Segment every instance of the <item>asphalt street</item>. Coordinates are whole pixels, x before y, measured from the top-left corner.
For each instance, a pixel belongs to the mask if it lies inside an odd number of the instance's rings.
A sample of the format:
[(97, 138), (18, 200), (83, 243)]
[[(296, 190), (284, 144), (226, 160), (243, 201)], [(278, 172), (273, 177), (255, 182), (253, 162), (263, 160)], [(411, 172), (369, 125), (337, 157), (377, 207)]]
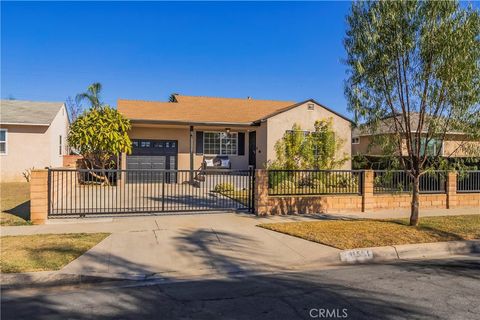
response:
[(441, 260), (399, 262), (388, 264), (360, 265), (320, 270), (288, 273), (238, 276), (225, 279), (208, 279), (179, 282), (128, 282), (104, 283), (56, 288), (38, 288), (2, 291), (1, 319), (466, 319), (480, 319), (480, 257), (458, 257)]

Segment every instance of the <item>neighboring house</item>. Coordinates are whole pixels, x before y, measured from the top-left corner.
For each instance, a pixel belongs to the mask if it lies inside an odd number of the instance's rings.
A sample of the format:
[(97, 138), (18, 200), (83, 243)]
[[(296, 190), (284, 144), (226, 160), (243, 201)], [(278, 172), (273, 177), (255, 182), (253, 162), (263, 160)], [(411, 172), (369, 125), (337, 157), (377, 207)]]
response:
[[(132, 128), (129, 135), (133, 143), (133, 154), (122, 157), (122, 168), (148, 168), (189, 170), (212, 166), (212, 158), (219, 168), (243, 169), (264, 167), (268, 160), (275, 160), (274, 144), (296, 123), (303, 129), (313, 131), (315, 120), (332, 118), (334, 131), (345, 143), (339, 155), (351, 156), (351, 121), (344, 116), (320, 104), (312, 99), (301, 102), (229, 98), (204, 97), (175, 95), (172, 102), (160, 102), (118, 99), (118, 110), (131, 121)], [(347, 170), (352, 166), (349, 160), (342, 168)]]
[(25, 181), (22, 173), (31, 168), (58, 167), (62, 166), (62, 158), (67, 149), (66, 144), (69, 122), (67, 111), (63, 102), (43, 102), (12, 100), (1, 100), (0, 105), (0, 165), (2, 182), (8, 182)]
[[(463, 132), (459, 132), (454, 130), (446, 131), (445, 137), (439, 136), (428, 141), (428, 145), (425, 146), (425, 139), (421, 140), (422, 149), (426, 151), (428, 155), (439, 155), (443, 157), (450, 158), (480, 157), (480, 141), (473, 139)], [(379, 144), (380, 139), (395, 134), (393, 117), (386, 117), (378, 126), (375, 130), (368, 126), (364, 125), (352, 130), (352, 155), (364, 155), (373, 158), (385, 156), (385, 152)], [(418, 114), (411, 114), (411, 128), (417, 129), (418, 124)], [(407, 155), (406, 139), (403, 139), (402, 148), (402, 155), (405, 156)], [(426, 124), (422, 134), (426, 136), (428, 128)], [(401, 155), (397, 150), (396, 155)], [(402, 125), (405, 121), (401, 121)]]

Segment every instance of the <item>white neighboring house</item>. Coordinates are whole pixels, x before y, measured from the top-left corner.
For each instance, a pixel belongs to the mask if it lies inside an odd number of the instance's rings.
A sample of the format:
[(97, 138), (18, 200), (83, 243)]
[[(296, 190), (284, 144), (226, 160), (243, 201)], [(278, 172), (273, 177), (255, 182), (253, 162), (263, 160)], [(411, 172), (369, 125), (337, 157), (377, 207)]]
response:
[(0, 107), (0, 169), (1, 173), (0, 180), (4, 182), (15, 182), (26, 181), (22, 173), (31, 168), (60, 167), (63, 163), (63, 155), (67, 154), (67, 136), (70, 122), (64, 102), (43, 102), (12, 100), (1, 100)]

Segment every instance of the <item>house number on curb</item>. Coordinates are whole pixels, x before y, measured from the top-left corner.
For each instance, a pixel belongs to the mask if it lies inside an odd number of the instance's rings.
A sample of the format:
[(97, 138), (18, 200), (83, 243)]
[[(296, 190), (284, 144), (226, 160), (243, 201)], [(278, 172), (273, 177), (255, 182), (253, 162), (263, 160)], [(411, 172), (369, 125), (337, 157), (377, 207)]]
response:
[(347, 250), (349, 251), (344, 251), (340, 252), (340, 260), (346, 262), (366, 261), (369, 260), (373, 259), (373, 254), (372, 250)]

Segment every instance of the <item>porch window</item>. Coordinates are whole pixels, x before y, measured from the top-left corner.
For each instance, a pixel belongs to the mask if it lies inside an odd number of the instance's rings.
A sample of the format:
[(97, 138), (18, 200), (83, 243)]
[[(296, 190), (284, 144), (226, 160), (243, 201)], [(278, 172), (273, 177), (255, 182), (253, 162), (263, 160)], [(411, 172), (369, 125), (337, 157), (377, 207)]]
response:
[(237, 133), (217, 132), (204, 132), (204, 153), (210, 155), (237, 155), (238, 135)]

